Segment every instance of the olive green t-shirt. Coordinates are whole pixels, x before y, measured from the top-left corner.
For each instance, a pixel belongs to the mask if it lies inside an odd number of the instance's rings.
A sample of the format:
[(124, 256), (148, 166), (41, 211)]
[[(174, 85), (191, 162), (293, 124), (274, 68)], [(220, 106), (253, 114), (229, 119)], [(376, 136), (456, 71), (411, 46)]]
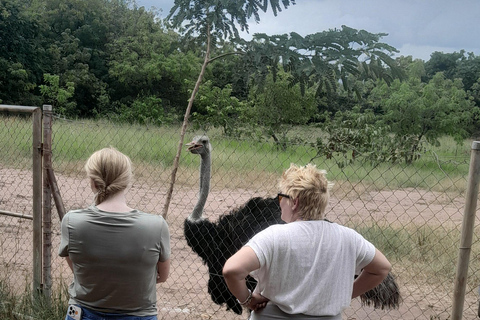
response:
[(70, 304), (76, 304), (97, 311), (138, 316), (157, 315), (156, 300), (156, 265), (158, 261), (166, 261), (170, 256), (170, 236), (167, 223), (161, 216), (149, 214), (136, 210), (125, 213), (108, 212), (100, 210), (95, 205), (85, 209), (69, 211), (62, 220), (59, 255), (63, 257), (69, 256), (73, 263), (74, 279), (69, 288)]

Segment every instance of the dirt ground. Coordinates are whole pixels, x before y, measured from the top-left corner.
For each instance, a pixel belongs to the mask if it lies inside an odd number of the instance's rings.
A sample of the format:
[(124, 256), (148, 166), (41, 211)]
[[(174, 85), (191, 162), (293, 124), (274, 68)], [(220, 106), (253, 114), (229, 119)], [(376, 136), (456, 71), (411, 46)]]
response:
[[(197, 192), (196, 187), (178, 186), (175, 190), (166, 219), (170, 226), (172, 241), (172, 261), (171, 274), (167, 282), (158, 286), (158, 306), (160, 319), (247, 319), (246, 315), (238, 316), (213, 303), (208, 296), (206, 282), (208, 277), (206, 268), (186, 244), (182, 231), (183, 221), (192, 209), (196, 200)], [(341, 223), (346, 223), (353, 220), (368, 221), (396, 225), (440, 226), (446, 224), (461, 227), (464, 199), (457, 196), (414, 189), (404, 189), (391, 191), (366, 191), (354, 196), (345, 195), (341, 198), (336, 198), (334, 191), (327, 216), (330, 220)], [(409, 265), (394, 265), (392, 272), (396, 275), (404, 301), (399, 310), (382, 311), (360, 306), (359, 300), (353, 300), (351, 307), (344, 312), (344, 319), (352, 320), (377, 319), (448, 319), (450, 315), (454, 279), (446, 283), (436, 283), (434, 279), (425, 279), (424, 283), (413, 282), (410, 262), (404, 262)], [(31, 279), (32, 253), (32, 233), (31, 220), (23, 219), (0, 215), (0, 277), (8, 280), (13, 287), (21, 290)], [(31, 183), (31, 172), (0, 168), (0, 210), (31, 215), (32, 210)], [(159, 214), (163, 210), (166, 193), (166, 184), (150, 183), (143, 182), (134, 184), (129, 193), (129, 204), (143, 211)], [(243, 203), (253, 196), (260, 195), (254, 191), (243, 189), (226, 189), (214, 190), (210, 193), (205, 213), (210, 220), (215, 220), (219, 215)], [(85, 179), (65, 176), (57, 174), (57, 178), (66, 210), (87, 206), (92, 202), (93, 196)], [(59, 220), (57, 212), (53, 207), (52, 236), (52, 277), (55, 285), (61, 282), (69, 283), (73, 277), (66, 264), (56, 254), (59, 242)], [(477, 296), (471, 292), (476, 291), (469, 287), (464, 309), (464, 319), (476, 319)]]

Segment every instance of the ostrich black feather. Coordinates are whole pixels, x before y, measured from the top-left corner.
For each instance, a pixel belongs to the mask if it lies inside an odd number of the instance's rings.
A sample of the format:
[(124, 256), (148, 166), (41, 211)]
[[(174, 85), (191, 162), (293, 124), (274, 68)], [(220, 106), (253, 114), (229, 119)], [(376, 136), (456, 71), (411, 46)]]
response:
[[(251, 199), (243, 206), (227, 214), (222, 215), (216, 222), (211, 222), (205, 219), (198, 221), (193, 221), (186, 219), (184, 223), (184, 231), (187, 244), (191, 247), (193, 251), (199, 255), (207, 266), (209, 271), (208, 292), (215, 303), (220, 305), (227, 304), (227, 310), (231, 310), (238, 314), (242, 314), (242, 308), (233, 295), (229, 291), (222, 275), (222, 270), (226, 260), (236, 252), (255, 234), (271, 225), (275, 224), (284, 223), (280, 218), (280, 210), (277, 199), (271, 198), (257, 198)], [(247, 286), (252, 290), (256, 287), (256, 281), (252, 278), (247, 279)]]

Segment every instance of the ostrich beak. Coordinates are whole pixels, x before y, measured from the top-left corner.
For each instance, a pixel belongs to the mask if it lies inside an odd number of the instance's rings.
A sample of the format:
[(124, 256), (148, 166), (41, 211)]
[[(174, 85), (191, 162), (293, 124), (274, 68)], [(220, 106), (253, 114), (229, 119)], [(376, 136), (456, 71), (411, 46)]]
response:
[(194, 141), (191, 142), (186, 144), (186, 145), (188, 148), (187, 150), (191, 152), (195, 150), (197, 150), (201, 148), (202, 146), (202, 144), (199, 144)]

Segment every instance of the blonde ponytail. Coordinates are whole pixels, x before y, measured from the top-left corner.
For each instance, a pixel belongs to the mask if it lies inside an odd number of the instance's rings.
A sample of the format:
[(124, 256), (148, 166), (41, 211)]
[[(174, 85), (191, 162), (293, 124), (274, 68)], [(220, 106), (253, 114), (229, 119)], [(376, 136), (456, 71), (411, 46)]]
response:
[(98, 205), (113, 195), (127, 188), (131, 184), (132, 176), (132, 170), (130, 158), (111, 146), (110, 147), (99, 150), (92, 154), (85, 164), (85, 168), (87, 175), (93, 182), (97, 191), (95, 198), (95, 205)]

